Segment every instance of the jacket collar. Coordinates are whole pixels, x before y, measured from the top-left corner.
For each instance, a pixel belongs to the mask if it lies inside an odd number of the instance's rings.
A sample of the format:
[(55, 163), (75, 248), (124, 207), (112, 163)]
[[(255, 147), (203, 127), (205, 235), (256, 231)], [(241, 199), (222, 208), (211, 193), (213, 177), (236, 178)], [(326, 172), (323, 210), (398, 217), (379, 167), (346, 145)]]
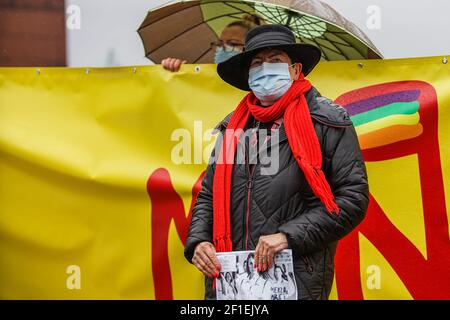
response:
[[(331, 100), (322, 96), (314, 86), (305, 95), (311, 116), (315, 121), (331, 127), (351, 127), (353, 124), (345, 108), (335, 103)], [(278, 128), (279, 139), (278, 140), (278, 145), (287, 139), (284, 120)], [(231, 112), (214, 128), (217, 130), (227, 129), (226, 128), (233, 112)], [(259, 152), (264, 152), (270, 144), (270, 143), (263, 145)]]
[[(352, 126), (352, 122), (345, 108), (335, 103), (331, 100), (325, 97), (322, 97), (318, 90), (313, 86), (305, 95), (310, 112), (312, 118), (317, 121), (323, 124), (334, 127), (347, 127)], [(221, 130), (226, 128), (233, 112), (231, 112), (214, 128), (218, 130)], [(286, 137), (284, 126), (284, 120), (279, 128), (280, 132), (280, 141), (287, 138)]]

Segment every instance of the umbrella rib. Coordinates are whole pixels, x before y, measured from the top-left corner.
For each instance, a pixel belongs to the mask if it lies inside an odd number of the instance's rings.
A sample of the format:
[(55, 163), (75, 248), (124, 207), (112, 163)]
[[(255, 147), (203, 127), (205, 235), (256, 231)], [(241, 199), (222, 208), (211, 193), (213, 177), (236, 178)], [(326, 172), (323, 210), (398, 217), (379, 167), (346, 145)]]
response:
[(289, 25), (293, 17), (288, 12), (288, 17), (286, 22), (285, 25), (287, 27), (289, 27)]
[[(326, 37), (326, 32), (324, 33), (319, 37), (315, 37), (311, 34), (309, 29), (302, 29), (306, 32), (312, 37), (318, 39), (322, 39), (327, 41), (331, 43), (336, 50), (335, 50), (325, 45), (321, 45), (328, 49), (336, 53), (341, 55), (347, 59), (348, 61), (349, 59), (346, 55), (336, 44), (340, 44), (354, 49), (357, 53), (358, 52), (363, 58), (364, 56), (358, 49), (353, 46), (349, 44), (347, 44), (346, 40), (339, 36), (333, 32), (329, 31), (330, 33), (335, 35), (338, 38), (344, 42), (344, 44), (334, 41)], [(312, 24), (312, 22), (311, 21), (308, 25)], [(349, 34), (347, 33), (343, 33), (342, 31), (342, 34)], [(299, 21), (295, 21), (296, 24)]]
[(328, 39), (321, 37), (316, 38), (328, 41), (333, 47), (331, 48), (328, 46), (324, 45), (324, 47), (338, 54), (339, 54), (344, 57), (348, 60), (350, 60), (349, 59), (343, 51), (332, 42)]
[[(145, 25), (141, 25), (138, 30), (144, 29), (145, 28), (154, 23), (164, 19), (171, 16), (174, 13), (169, 13), (171, 14), (166, 15)], [(192, 3), (187, 6), (175, 12), (177, 13), (190, 9), (193, 7), (198, 6), (198, 4)], [(153, 12), (156, 11), (160, 10), (158, 9), (154, 10), (153, 8), (153, 10), (149, 10), (147, 13), (147, 16)], [(172, 3), (167, 6), (162, 6), (164, 7), (173, 6), (171, 5), (181, 4), (179, 3)], [(186, 3), (183, 5), (187, 5)]]
[(337, 49), (342, 52), (344, 52), (337, 46), (340, 45), (345, 46), (349, 48), (353, 49), (364, 58), (360, 51), (359, 51), (353, 46), (347, 43), (341, 43), (328, 38), (326, 35), (323, 36), (319, 38), (322, 39), (329, 41)]
[[(204, 23), (218, 19), (224, 17), (232, 15), (230, 14), (222, 14), (224, 15), (217, 16), (213, 18), (207, 20), (203, 20), (203, 21), (194, 25), (188, 29), (185, 30), (179, 33), (173, 37), (162, 43), (162, 44), (150, 51), (146, 52), (146, 56), (159, 49), (175, 39), (180, 36), (188, 32)], [(231, 14), (235, 14), (237, 13), (233, 13)]]
[[(273, 12), (269, 10), (268, 13), (270, 13), (271, 17), (276, 21), (281, 24), (283, 23), (283, 18), (281, 14), (278, 15), (278, 16)], [(290, 27), (286, 24), (288, 23), (284, 23), (285, 26), (288, 27)]]
[[(278, 17), (275, 15), (274, 14), (270, 9), (267, 9), (270, 7), (268, 7), (263, 4), (261, 4), (266, 10), (266, 11), (265, 15), (268, 16), (267, 13), (269, 13), (271, 17), (271, 18), (280, 23), (282, 22), (281, 15), (281, 13), (279, 17)], [(274, 9), (278, 10), (277, 8)], [(269, 18), (270, 20), (270, 17)]]
[(234, 16), (235, 14), (239, 14), (237, 13), (233, 13), (228, 16), (238, 20), (242, 20), (242, 18), (238, 16)]
[(264, 15), (270, 19), (270, 17), (268, 17), (268, 12), (271, 16), (271, 18), (275, 19), (276, 22), (277, 20), (276, 16), (274, 16), (272, 12), (263, 4), (259, 4), (265, 9), (267, 10), (263, 13), (261, 12), (263, 11), (259, 11), (260, 13)]
[(326, 55), (325, 52), (323, 52), (322, 48), (319, 46), (317, 44), (314, 40), (310, 39), (309, 38), (306, 42), (305, 39), (303, 37), (299, 36), (297, 38), (299, 39), (300, 43), (303, 43), (312, 45), (313, 42), (314, 44), (314, 45), (318, 47), (321, 51), (326, 60), (328, 60)]
[[(330, 42), (333, 46), (335, 48), (331, 48), (326, 45), (317, 43), (317, 40), (311, 40), (315, 43), (318, 44), (319, 47), (323, 47), (344, 57), (347, 58), (343, 52), (337, 47), (335, 46)], [(328, 39), (321, 37), (314, 37), (308, 29), (303, 29), (310, 37), (310, 39), (320, 39), (324, 40), (329, 41)], [(301, 25), (299, 25), (299, 21), (295, 19), (294, 23), (297, 27), (301, 28)], [(323, 51), (325, 56), (326, 56), (327, 60), (329, 60), (328, 56), (326, 55), (325, 51)]]
[[(365, 57), (365, 55), (355, 47), (354, 46), (350, 46), (353, 48), (363, 57)], [(345, 42), (345, 39), (344, 39), (336, 34), (332, 32), (332, 34), (333, 34), (340, 39)], [(360, 39), (353, 36), (353, 38), (357, 39), (355, 40), (362, 42), (359, 40)], [(364, 44), (367, 48), (368, 46)]]
[[(240, 11), (239, 13), (246, 13), (252, 15), (250, 14), (254, 14), (250, 11), (247, 11), (243, 9), (236, 7), (230, 4), (230, 3), (226, 1), (222, 3), (226, 4), (225, 5), (233, 9)], [(250, 6), (251, 5), (245, 4), (248, 5), (251, 9), (255, 9)], [(220, 2), (222, 1), (218, 1), (216, 2)], [(237, 13), (232, 13), (235, 14)]]
[[(355, 39), (360, 42), (366, 47), (369, 49), (373, 50), (378, 56), (381, 54), (378, 50), (376, 46), (373, 44), (369, 38), (365, 39), (362, 38), (357, 35), (355, 35), (352, 33), (344, 31), (341, 30), (343, 29), (341, 29), (337, 31), (330, 31), (330, 33), (337, 35), (347, 35), (351, 36)], [(335, 26), (333, 27), (340, 28), (342, 28), (339, 26)], [(363, 53), (361, 53), (359, 50), (360, 54), (361, 54), (364, 56)]]
[(304, 28), (302, 29), (302, 25), (304, 24), (300, 24), (299, 19), (295, 20), (294, 20), (293, 24), (299, 29), (297, 30), (302, 30), (308, 34), (309, 35), (311, 39), (315, 39), (317, 37), (315, 37), (311, 34), (309, 30)]
[(349, 33), (344, 31), (329, 31), (330, 33), (337, 34), (349, 35)]
[(331, 61), (329, 57), (326, 52), (325, 52), (321, 46), (320, 46), (315, 42), (318, 47), (319, 47), (325, 58), (326, 59), (324, 60)]
[[(321, 46), (344, 57), (348, 60), (348, 58), (342, 50), (333, 43), (333, 42), (326, 38), (322, 35), (318, 37), (313, 37), (313, 35), (308, 30), (305, 31), (314, 39), (319, 39), (327, 41), (332, 45), (332, 47), (326, 46), (328, 45), (320, 44), (320, 46)], [(317, 40), (314, 41), (319, 44)]]
[[(331, 61), (326, 53), (323, 49), (321, 45), (320, 45), (315, 41), (312, 39), (308, 39), (309, 41), (306, 41), (301, 37), (298, 38), (304, 43), (309, 43), (310, 40), (312, 42), (319, 48), (323, 55), (325, 59), (325, 60), (330, 61)], [(325, 46), (323, 47), (325, 47), (328, 49), (331, 49)], [(333, 51), (332, 49), (331, 51)]]
[[(353, 46), (351, 45), (343, 39), (340, 38), (338, 38), (344, 42), (339, 42), (335, 40), (329, 38), (329, 33), (327, 32), (325, 33), (320, 37), (326, 38), (325, 39), (334, 44), (339, 44), (345, 46), (350, 47), (352, 48)], [(332, 32), (331, 34), (333, 34)]]
[[(318, 22), (306, 21), (308, 22), (304, 22), (303, 21), (302, 26), (308, 27), (312, 25), (314, 25)], [(314, 29), (315, 31), (319, 31), (320, 30)], [(324, 33), (326, 30), (325, 28)], [(326, 23), (325, 21), (324, 23)]]
[[(278, 19), (281, 24), (283, 20), (283, 14), (287, 15), (281, 11), (284, 10), (279, 8), (280, 7), (274, 7), (275, 10), (274, 11), (276, 11), (276, 15), (273, 11), (270, 10), (269, 11), (272, 16), (274, 19)], [(286, 14), (288, 15), (288, 17), (286, 22), (284, 25), (287, 27), (289, 27), (290, 21), (292, 19), (292, 15)], [(291, 12), (292, 14), (292, 11), (288, 11)]]
[[(301, 28), (302, 27), (308, 27), (312, 25), (317, 24), (317, 22), (324, 22), (325, 24), (327, 23), (321, 20), (315, 21), (306, 20), (308, 21), (302, 21), (301, 25), (298, 25), (300, 19), (308, 16), (303, 15), (299, 17), (299, 19), (294, 20), (294, 22), (293, 23), (297, 25), (297, 26)], [(303, 29), (307, 31), (310, 29), (304, 28)], [(315, 31), (319, 31), (320, 30), (312, 29)], [(326, 29), (326, 27), (324, 31), (325, 33)]]
[[(347, 56), (337, 47), (336, 46), (330, 47), (324, 44), (318, 43), (320, 42), (315, 41), (319, 46), (327, 49), (331, 51), (344, 57), (348, 60)], [(328, 39), (324, 39), (319, 37), (314, 39), (320, 39), (328, 41)]]
[[(192, 62), (195, 63), (199, 60), (211, 50), (212, 49), (211, 47), (209, 48), (198, 57)], [(214, 31), (209, 24), (206, 24), (207, 26), (211, 31), (211, 32), (215, 32)]]
[(210, 47), (209, 49), (204, 52), (197, 58), (192, 62), (195, 63), (208, 53), (211, 49)]
[[(242, 12), (248, 13), (251, 14), (253, 13), (249, 11), (245, 11), (245, 10), (238, 7), (236, 7), (233, 5), (231, 5), (229, 1), (222, 1), (218, 0), (220, 1), (214, 1), (217, 2), (224, 2), (222, 3), (229, 7), (234, 9), (239, 10)], [(253, 9), (254, 11), (254, 9), (250, 4), (246, 3), (242, 3), (240, 4), (244, 4), (251, 9)]]

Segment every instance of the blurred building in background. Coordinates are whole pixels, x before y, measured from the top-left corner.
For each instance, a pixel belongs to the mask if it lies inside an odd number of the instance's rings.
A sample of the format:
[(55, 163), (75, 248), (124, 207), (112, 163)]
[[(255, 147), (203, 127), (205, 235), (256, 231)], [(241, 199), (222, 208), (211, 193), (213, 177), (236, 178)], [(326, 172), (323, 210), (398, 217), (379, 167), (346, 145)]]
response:
[[(154, 63), (145, 56), (145, 51), (137, 30), (149, 11), (165, 4), (178, 0), (0, 0), (0, 66), (57, 66), (80, 67), (103, 67), (141, 65), (146, 65)], [(440, 55), (447, 55), (450, 51), (450, 43), (445, 37), (450, 30), (450, 20), (448, 14), (450, 7), (450, 0), (433, 0), (426, 3), (420, 0), (398, 0), (394, 1), (382, 0), (319, 0), (330, 5), (364, 32), (382, 53), (385, 58), (395, 58)], [(379, 17), (379, 24), (370, 23), (375, 17)]]
[(65, 17), (64, 0), (0, 0), (0, 66), (66, 66), (66, 50)]

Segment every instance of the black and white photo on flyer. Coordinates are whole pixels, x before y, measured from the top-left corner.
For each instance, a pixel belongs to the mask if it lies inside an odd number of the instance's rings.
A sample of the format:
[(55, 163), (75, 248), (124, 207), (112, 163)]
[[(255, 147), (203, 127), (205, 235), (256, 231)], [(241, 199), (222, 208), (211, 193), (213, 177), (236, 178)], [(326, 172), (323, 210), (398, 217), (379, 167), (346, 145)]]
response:
[(222, 253), (218, 253), (217, 256), (221, 264), (221, 271), (216, 281), (216, 288), (217, 300), (297, 300), (297, 287), (294, 275), (292, 253), (291, 249), (286, 249), (275, 255), (273, 266), (264, 272), (258, 272), (254, 266), (254, 251), (239, 251)]

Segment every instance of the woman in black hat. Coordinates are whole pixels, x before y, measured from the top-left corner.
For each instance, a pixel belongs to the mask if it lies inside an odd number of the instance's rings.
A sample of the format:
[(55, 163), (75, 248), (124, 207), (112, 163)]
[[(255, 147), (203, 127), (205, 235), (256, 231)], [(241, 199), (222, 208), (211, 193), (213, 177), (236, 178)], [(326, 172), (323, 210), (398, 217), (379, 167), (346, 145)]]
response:
[[(214, 253), (247, 250), (255, 250), (255, 267), (258, 272), (264, 272), (272, 266), (275, 254), (283, 249), (292, 248), (298, 299), (327, 299), (330, 293), (334, 274), (334, 257), (337, 241), (354, 229), (363, 219), (367, 210), (369, 193), (365, 166), (354, 127), (345, 109), (322, 97), (306, 78), (320, 60), (321, 52), (316, 46), (295, 43), (295, 36), (289, 29), (281, 25), (265, 25), (253, 29), (247, 35), (243, 52), (218, 65), (217, 70), (222, 79), (233, 86), (249, 92), (242, 100), (234, 111), (216, 126), (222, 134), (213, 153), (194, 207), (185, 250), (185, 257), (207, 276), (205, 298), (216, 299), (212, 284), (221, 267)], [(269, 150), (271, 163), (269, 170), (263, 152)], [(236, 160), (240, 158), (241, 142), (244, 146), (243, 164)], [(263, 140), (258, 133), (269, 128)], [(250, 153), (255, 144), (258, 150), (256, 156)]]

